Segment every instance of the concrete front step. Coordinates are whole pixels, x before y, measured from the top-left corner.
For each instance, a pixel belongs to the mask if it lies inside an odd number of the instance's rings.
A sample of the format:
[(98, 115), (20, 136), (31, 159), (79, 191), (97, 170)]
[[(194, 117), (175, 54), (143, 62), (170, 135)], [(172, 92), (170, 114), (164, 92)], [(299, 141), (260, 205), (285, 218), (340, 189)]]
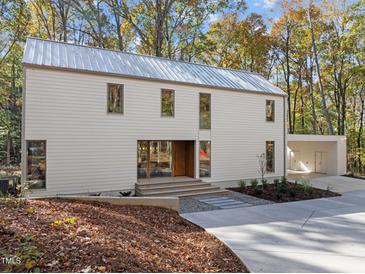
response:
[(157, 187), (172, 186), (177, 186), (184, 185), (192, 183), (202, 183), (202, 181), (201, 179), (197, 179), (191, 178), (192, 179), (186, 178), (182, 179), (175, 179), (171, 181), (167, 181), (159, 182), (158, 181), (154, 182), (153, 181), (149, 182), (138, 182), (136, 183), (136, 187), (140, 189), (144, 189)]
[(218, 187), (212, 185), (199, 179), (191, 178), (184, 176), (180, 177), (166, 178), (160, 178), (144, 179), (136, 183), (136, 195), (139, 196), (154, 197), (161, 196), (184, 197), (194, 196), (199, 195), (220, 194), (227, 193), (227, 190), (222, 190)]
[(158, 191), (171, 190), (177, 190), (191, 188), (193, 188), (208, 187), (212, 185), (210, 183), (200, 182), (187, 182), (183, 184), (176, 184), (172, 183), (167, 185), (161, 186), (160, 185), (156, 186), (136, 186), (136, 190), (141, 193), (145, 193), (145, 194)]
[(170, 196), (183, 197), (188, 196), (201, 195), (204, 193), (210, 194), (211, 193), (217, 193), (217, 191), (221, 192), (222, 190), (218, 187), (209, 186), (205, 186), (205, 187), (194, 188), (190, 188), (174, 190), (161, 190), (148, 193), (138, 193), (141, 194), (146, 197), (155, 196)]
[(230, 191), (226, 190), (218, 189), (220, 190), (208, 191), (201, 191), (193, 193), (182, 194), (177, 196), (177, 197), (181, 198), (194, 196), (209, 195), (215, 195), (215, 194), (219, 195), (223, 195), (228, 193)]

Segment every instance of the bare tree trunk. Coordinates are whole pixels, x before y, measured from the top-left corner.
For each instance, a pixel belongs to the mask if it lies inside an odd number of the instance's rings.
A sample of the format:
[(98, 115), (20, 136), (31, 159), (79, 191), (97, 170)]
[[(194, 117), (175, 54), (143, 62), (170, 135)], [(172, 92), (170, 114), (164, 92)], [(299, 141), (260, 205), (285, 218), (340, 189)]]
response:
[(291, 128), (292, 132), (290, 133), (294, 133), (295, 131), (296, 115), (297, 103), (298, 87), (295, 91), (294, 96), (293, 108), (292, 115), (292, 126)]
[(11, 137), (10, 130), (8, 130), (7, 137), (7, 143), (6, 158), (6, 165), (10, 165), (11, 159)]
[(346, 90), (343, 90), (341, 93), (341, 120), (340, 135), (345, 135), (345, 130), (346, 112), (346, 105), (347, 107), (346, 98)]
[(323, 112), (325, 117), (329, 134), (333, 135), (334, 131), (332, 125), (329, 112), (328, 110), (323, 86), (322, 81), (320, 66), (318, 58), (318, 54), (315, 40), (314, 31), (312, 20), (312, 14), (311, 10), (312, 6), (312, 0), (309, 1), (308, 15), (308, 19), (311, 36), (313, 52), (317, 71), (318, 79), (322, 105)]
[(68, 36), (68, 29), (67, 27), (69, 15), (70, 5), (70, 0), (57, 0), (56, 5), (56, 6), (58, 9), (61, 20), (62, 26), (63, 41), (66, 42), (67, 42)]
[(156, 20), (155, 24), (156, 30), (155, 52), (155, 55), (159, 57), (162, 56), (162, 51), (163, 33), (163, 20), (164, 18), (163, 13), (164, 13), (161, 1), (163, 0), (156, 0)]
[[(362, 148), (363, 129), (364, 125), (365, 106), (365, 99), (362, 92), (363, 92), (363, 89), (360, 93), (361, 110), (360, 117), (360, 121), (359, 130), (357, 138), (357, 147), (360, 152)], [(362, 162), (360, 154), (358, 157), (358, 163), (359, 171), (363, 170), (362, 169)]]
[(116, 25), (116, 30), (118, 41), (118, 49), (122, 51), (124, 50), (124, 46), (123, 39), (121, 32), (121, 20), (120, 15), (121, 5), (123, 5), (123, 3), (120, 4), (118, 0), (112, 0), (109, 5), (111, 9), (112, 14), (113, 13)]
[(300, 98), (301, 102), (301, 127), (303, 131), (305, 126), (304, 111), (304, 97), (303, 94)]
[(310, 64), (309, 65), (309, 75), (307, 75), (307, 83), (309, 87), (309, 92), (311, 105), (312, 121), (313, 134), (317, 134), (317, 119), (315, 107), (314, 91), (313, 84), (313, 70), (312, 57), (310, 57), (309, 60)]
[(284, 77), (286, 82), (286, 87), (288, 96), (287, 101), (288, 99), (288, 117), (289, 129), (289, 133), (293, 133), (292, 119), (291, 100), (291, 96), (290, 77), (291, 73), (289, 55), (289, 42), (291, 33), (289, 28), (287, 25), (286, 31), (285, 50), (285, 68), (283, 69), (284, 73)]

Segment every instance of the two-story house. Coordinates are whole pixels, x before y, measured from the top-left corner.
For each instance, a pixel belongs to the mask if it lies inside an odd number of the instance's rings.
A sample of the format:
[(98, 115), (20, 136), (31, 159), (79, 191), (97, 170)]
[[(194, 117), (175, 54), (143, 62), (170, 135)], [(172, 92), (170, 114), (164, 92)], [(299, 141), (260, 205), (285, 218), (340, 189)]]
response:
[(148, 56), (39, 39), (29, 38), (26, 43), (24, 61), (23, 158), (23, 180), (33, 183), (39, 195), (46, 195), (128, 190), (133, 189), (138, 181), (156, 178), (191, 177), (205, 182), (226, 185), (241, 179), (260, 177), (257, 156), (265, 152), (267, 167), (267, 177), (279, 177), (286, 174), (286, 135), (285, 108), (286, 94), (259, 74), (238, 70), (227, 69)]

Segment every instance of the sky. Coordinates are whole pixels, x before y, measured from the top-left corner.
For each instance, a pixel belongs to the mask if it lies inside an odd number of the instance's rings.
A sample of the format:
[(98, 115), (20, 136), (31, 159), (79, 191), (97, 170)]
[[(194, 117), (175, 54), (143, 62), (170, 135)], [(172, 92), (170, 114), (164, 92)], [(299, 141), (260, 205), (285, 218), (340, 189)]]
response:
[[(280, 0), (246, 0), (246, 3), (248, 8), (246, 12), (246, 14), (255, 13), (261, 14), (266, 19), (270, 19), (274, 21), (275, 21), (279, 18), (281, 14), (281, 10), (279, 4)], [(268, 22), (267, 22), (269, 26), (272, 23)]]

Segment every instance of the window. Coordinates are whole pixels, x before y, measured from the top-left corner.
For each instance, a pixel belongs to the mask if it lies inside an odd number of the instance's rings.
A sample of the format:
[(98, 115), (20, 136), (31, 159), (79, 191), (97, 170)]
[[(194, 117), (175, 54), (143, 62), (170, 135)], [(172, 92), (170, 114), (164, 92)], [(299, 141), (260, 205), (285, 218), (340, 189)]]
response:
[(271, 172), (275, 172), (275, 142), (273, 141), (266, 141), (266, 171)]
[(275, 118), (275, 101), (273, 100), (266, 100), (266, 121), (273, 122)]
[(138, 141), (137, 148), (137, 178), (163, 177), (168, 177), (172, 176), (173, 166), (173, 141)]
[(200, 177), (210, 177), (211, 175), (211, 145), (210, 141), (200, 141), (199, 160), (199, 170)]
[(210, 129), (211, 127), (211, 95), (209, 94), (204, 93), (200, 93), (200, 129)]
[(173, 117), (174, 115), (174, 90), (168, 90), (162, 89), (161, 92), (161, 116), (166, 117)]
[(46, 141), (34, 140), (30, 141), (30, 140), (26, 142), (27, 148), (27, 168), (26, 181), (30, 183), (31, 188), (46, 188)]
[(123, 85), (117, 84), (108, 84), (108, 113), (118, 113), (123, 114)]

